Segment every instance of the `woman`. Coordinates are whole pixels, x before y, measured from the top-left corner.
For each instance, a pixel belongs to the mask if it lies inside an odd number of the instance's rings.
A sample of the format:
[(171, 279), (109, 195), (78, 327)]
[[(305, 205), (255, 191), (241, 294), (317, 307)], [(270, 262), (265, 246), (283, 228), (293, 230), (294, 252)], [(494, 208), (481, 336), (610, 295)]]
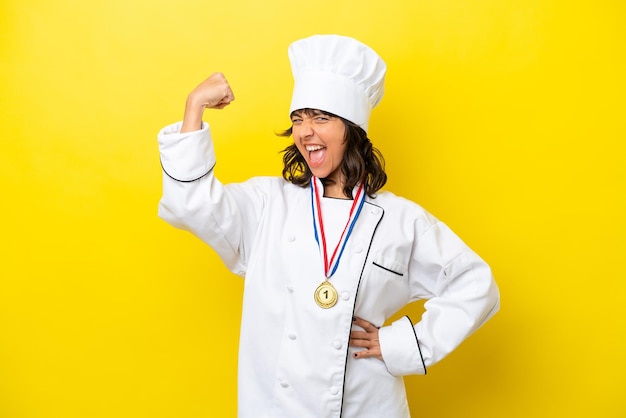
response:
[[(225, 76), (216, 72), (189, 94), (183, 122), (166, 127), (158, 134), (164, 175), (159, 215), (172, 225), (192, 232), (215, 250), (231, 271), (245, 278), (239, 359), (239, 417), (409, 417), (402, 375), (426, 373), (426, 368), (446, 356), (499, 309), (499, 294), (488, 266), (442, 223), (415, 203), (380, 190), (386, 180), (381, 160), (367, 137), (369, 115), (382, 97), (386, 65), (374, 51), (354, 39), (333, 35), (317, 35), (293, 43), (288, 49), (295, 81), (290, 113), (292, 125), (285, 135), (292, 135), (294, 144), (285, 150), (283, 177), (257, 177), (240, 184), (222, 185), (214, 175), (215, 158), (209, 126), (201, 120), (205, 109), (222, 109), (235, 99)], [(414, 325), (407, 316), (383, 327), (387, 319), (407, 303), (426, 298), (424, 316)]]

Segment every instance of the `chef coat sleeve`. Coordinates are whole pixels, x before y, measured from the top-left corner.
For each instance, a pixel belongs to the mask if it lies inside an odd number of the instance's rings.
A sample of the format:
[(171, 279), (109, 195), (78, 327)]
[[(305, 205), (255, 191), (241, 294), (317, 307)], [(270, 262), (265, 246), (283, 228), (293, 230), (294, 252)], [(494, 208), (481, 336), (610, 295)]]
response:
[(253, 185), (222, 185), (215, 176), (213, 169), (216, 162), (211, 134), (208, 124), (204, 122), (201, 130), (180, 134), (182, 123), (178, 122), (162, 129), (158, 135), (159, 148), (163, 175), (163, 194), (158, 206), (158, 215), (173, 226), (189, 231), (208, 244), (216, 251), (230, 270), (241, 276), (245, 275), (247, 256), (253, 239), (252, 235), (263, 205), (263, 197)]
[(446, 356), (498, 311), (499, 307), (499, 292), (489, 267), (482, 259), (469, 248), (444, 224), (433, 218), (427, 217), (416, 222), (417, 233), (408, 272), (413, 300), (428, 299), (424, 305), (425, 311), (420, 321), (414, 327), (406, 316), (379, 330), (379, 335), (382, 355), (389, 372), (394, 375), (425, 374), (426, 368), (434, 364)]

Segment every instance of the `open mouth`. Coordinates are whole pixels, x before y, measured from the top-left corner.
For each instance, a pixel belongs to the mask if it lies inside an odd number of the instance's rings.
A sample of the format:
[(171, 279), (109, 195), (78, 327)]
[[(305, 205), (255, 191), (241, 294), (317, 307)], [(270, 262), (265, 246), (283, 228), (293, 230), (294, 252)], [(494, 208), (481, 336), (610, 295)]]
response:
[(319, 145), (309, 145), (305, 147), (309, 154), (309, 160), (312, 165), (318, 164), (322, 162), (325, 156), (326, 152), (326, 147)]

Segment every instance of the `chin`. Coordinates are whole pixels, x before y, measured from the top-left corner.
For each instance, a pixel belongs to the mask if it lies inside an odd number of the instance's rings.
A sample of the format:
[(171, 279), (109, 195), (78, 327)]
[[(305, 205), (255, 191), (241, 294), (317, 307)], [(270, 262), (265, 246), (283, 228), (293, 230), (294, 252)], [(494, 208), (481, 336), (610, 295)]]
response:
[(320, 179), (325, 179), (330, 176), (330, 173), (326, 172), (327, 171), (311, 170), (314, 176)]
[(307, 162), (307, 165), (309, 169), (313, 174), (314, 175), (319, 178), (323, 178), (321, 177), (329, 174), (328, 173), (323, 167), (313, 167), (309, 164)]

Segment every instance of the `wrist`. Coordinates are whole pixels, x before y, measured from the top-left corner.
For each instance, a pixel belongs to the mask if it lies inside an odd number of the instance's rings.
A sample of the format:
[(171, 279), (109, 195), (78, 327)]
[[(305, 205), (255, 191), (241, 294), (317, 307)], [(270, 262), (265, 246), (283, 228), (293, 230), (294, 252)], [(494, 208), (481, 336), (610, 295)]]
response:
[(202, 128), (202, 118), (204, 110), (204, 104), (195, 99), (191, 93), (187, 99), (183, 121), (183, 124), (181, 128), (181, 133), (199, 130)]

